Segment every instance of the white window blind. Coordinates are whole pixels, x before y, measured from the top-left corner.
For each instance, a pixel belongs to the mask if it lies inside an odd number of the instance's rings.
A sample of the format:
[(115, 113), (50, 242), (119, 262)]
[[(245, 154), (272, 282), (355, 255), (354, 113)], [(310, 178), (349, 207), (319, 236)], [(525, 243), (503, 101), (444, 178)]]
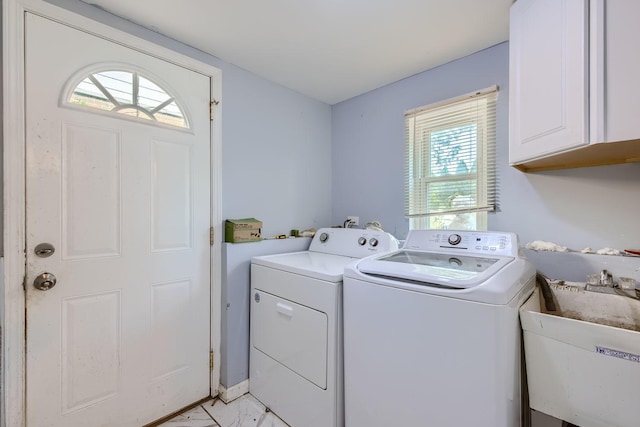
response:
[(497, 85), (489, 88), (453, 99), (406, 112), (405, 117), (405, 215), (412, 219), (412, 228), (452, 228), (486, 229), (486, 211), (494, 211), (496, 202), (495, 144), (495, 108), (498, 91)]

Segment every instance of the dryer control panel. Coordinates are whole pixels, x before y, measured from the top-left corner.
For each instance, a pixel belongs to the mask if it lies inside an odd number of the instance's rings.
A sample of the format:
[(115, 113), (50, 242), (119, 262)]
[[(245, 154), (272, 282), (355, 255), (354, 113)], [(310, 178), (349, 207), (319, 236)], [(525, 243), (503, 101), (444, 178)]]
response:
[(357, 258), (362, 258), (366, 256), (398, 249), (398, 241), (389, 233), (382, 231), (366, 229), (342, 228), (321, 228), (316, 233), (309, 247), (309, 251), (314, 252), (318, 252)]
[(513, 233), (505, 232), (488, 232), (458, 230), (454, 231), (442, 230), (411, 230), (408, 235), (404, 247), (406, 249), (410, 249), (426, 251), (439, 251), (446, 250), (459, 251), (465, 253), (489, 254), (503, 256), (517, 256), (519, 248), (517, 236)]

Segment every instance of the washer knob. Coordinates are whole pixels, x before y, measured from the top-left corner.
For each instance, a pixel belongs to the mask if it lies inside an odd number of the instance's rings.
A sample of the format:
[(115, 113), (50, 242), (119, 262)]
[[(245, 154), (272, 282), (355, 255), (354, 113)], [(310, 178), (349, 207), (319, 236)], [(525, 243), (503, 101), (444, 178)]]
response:
[(319, 238), (320, 242), (325, 243), (329, 238), (329, 234), (323, 232), (320, 236)]
[(364, 246), (366, 243), (366, 239), (365, 237), (361, 237), (358, 239), (358, 243), (360, 246)]
[(448, 240), (449, 244), (454, 245), (456, 245), (460, 243), (462, 239), (460, 235), (458, 234), (451, 234), (448, 238)]
[(373, 247), (376, 247), (377, 246), (379, 242), (378, 239), (374, 238), (372, 238), (369, 240), (369, 244)]
[(452, 257), (448, 259), (450, 265), (455, 267), (456, 266), (460, 266), (462, 265), (462, 261), (460, 259), (453, 257)]

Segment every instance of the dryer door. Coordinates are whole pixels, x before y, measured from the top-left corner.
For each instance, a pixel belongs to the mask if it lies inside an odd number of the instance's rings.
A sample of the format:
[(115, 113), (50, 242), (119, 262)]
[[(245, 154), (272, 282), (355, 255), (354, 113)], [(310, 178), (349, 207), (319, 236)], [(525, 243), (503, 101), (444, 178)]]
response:
[(327, 388), (327, 351), (328, 321), (326, 313), (321, 312), (260, 290), (255, 289), (252, 296), (252, 339), (254, 348), (270, 357), (323, 389)]

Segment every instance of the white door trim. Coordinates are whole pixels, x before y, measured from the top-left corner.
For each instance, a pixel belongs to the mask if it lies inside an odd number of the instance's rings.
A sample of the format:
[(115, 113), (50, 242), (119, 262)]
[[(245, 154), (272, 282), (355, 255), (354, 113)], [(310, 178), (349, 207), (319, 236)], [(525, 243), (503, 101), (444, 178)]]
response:
[[(2, 383), (0, 387), (0, 427), (25, 427), (25, 301), (23, 284), (25, 273), (25, 166), (24, 53), (24, 13), (28, 11), (44, 16), (142, 52), (211, 77), (211, 99), (222, 101), (221, 70), (208, 64), (39, 0), (2, 0), (3, 86), (3, 185), (4, 197), (3, 216), (4, 270), (0, 287), (0, 325), (2, 329)], [(216, 394), (219, 382), (221, 319), (221, 237), (222, 233), (221, 186), (221, 102), (215, 106), (215, 119), (212, 123), (211, 164), (211, 223), (216, 229), (214, 245), (211, 252), (212, 275), (211, 280), (211, 339), (216, 363), (211, 374), (212, 395)]]

